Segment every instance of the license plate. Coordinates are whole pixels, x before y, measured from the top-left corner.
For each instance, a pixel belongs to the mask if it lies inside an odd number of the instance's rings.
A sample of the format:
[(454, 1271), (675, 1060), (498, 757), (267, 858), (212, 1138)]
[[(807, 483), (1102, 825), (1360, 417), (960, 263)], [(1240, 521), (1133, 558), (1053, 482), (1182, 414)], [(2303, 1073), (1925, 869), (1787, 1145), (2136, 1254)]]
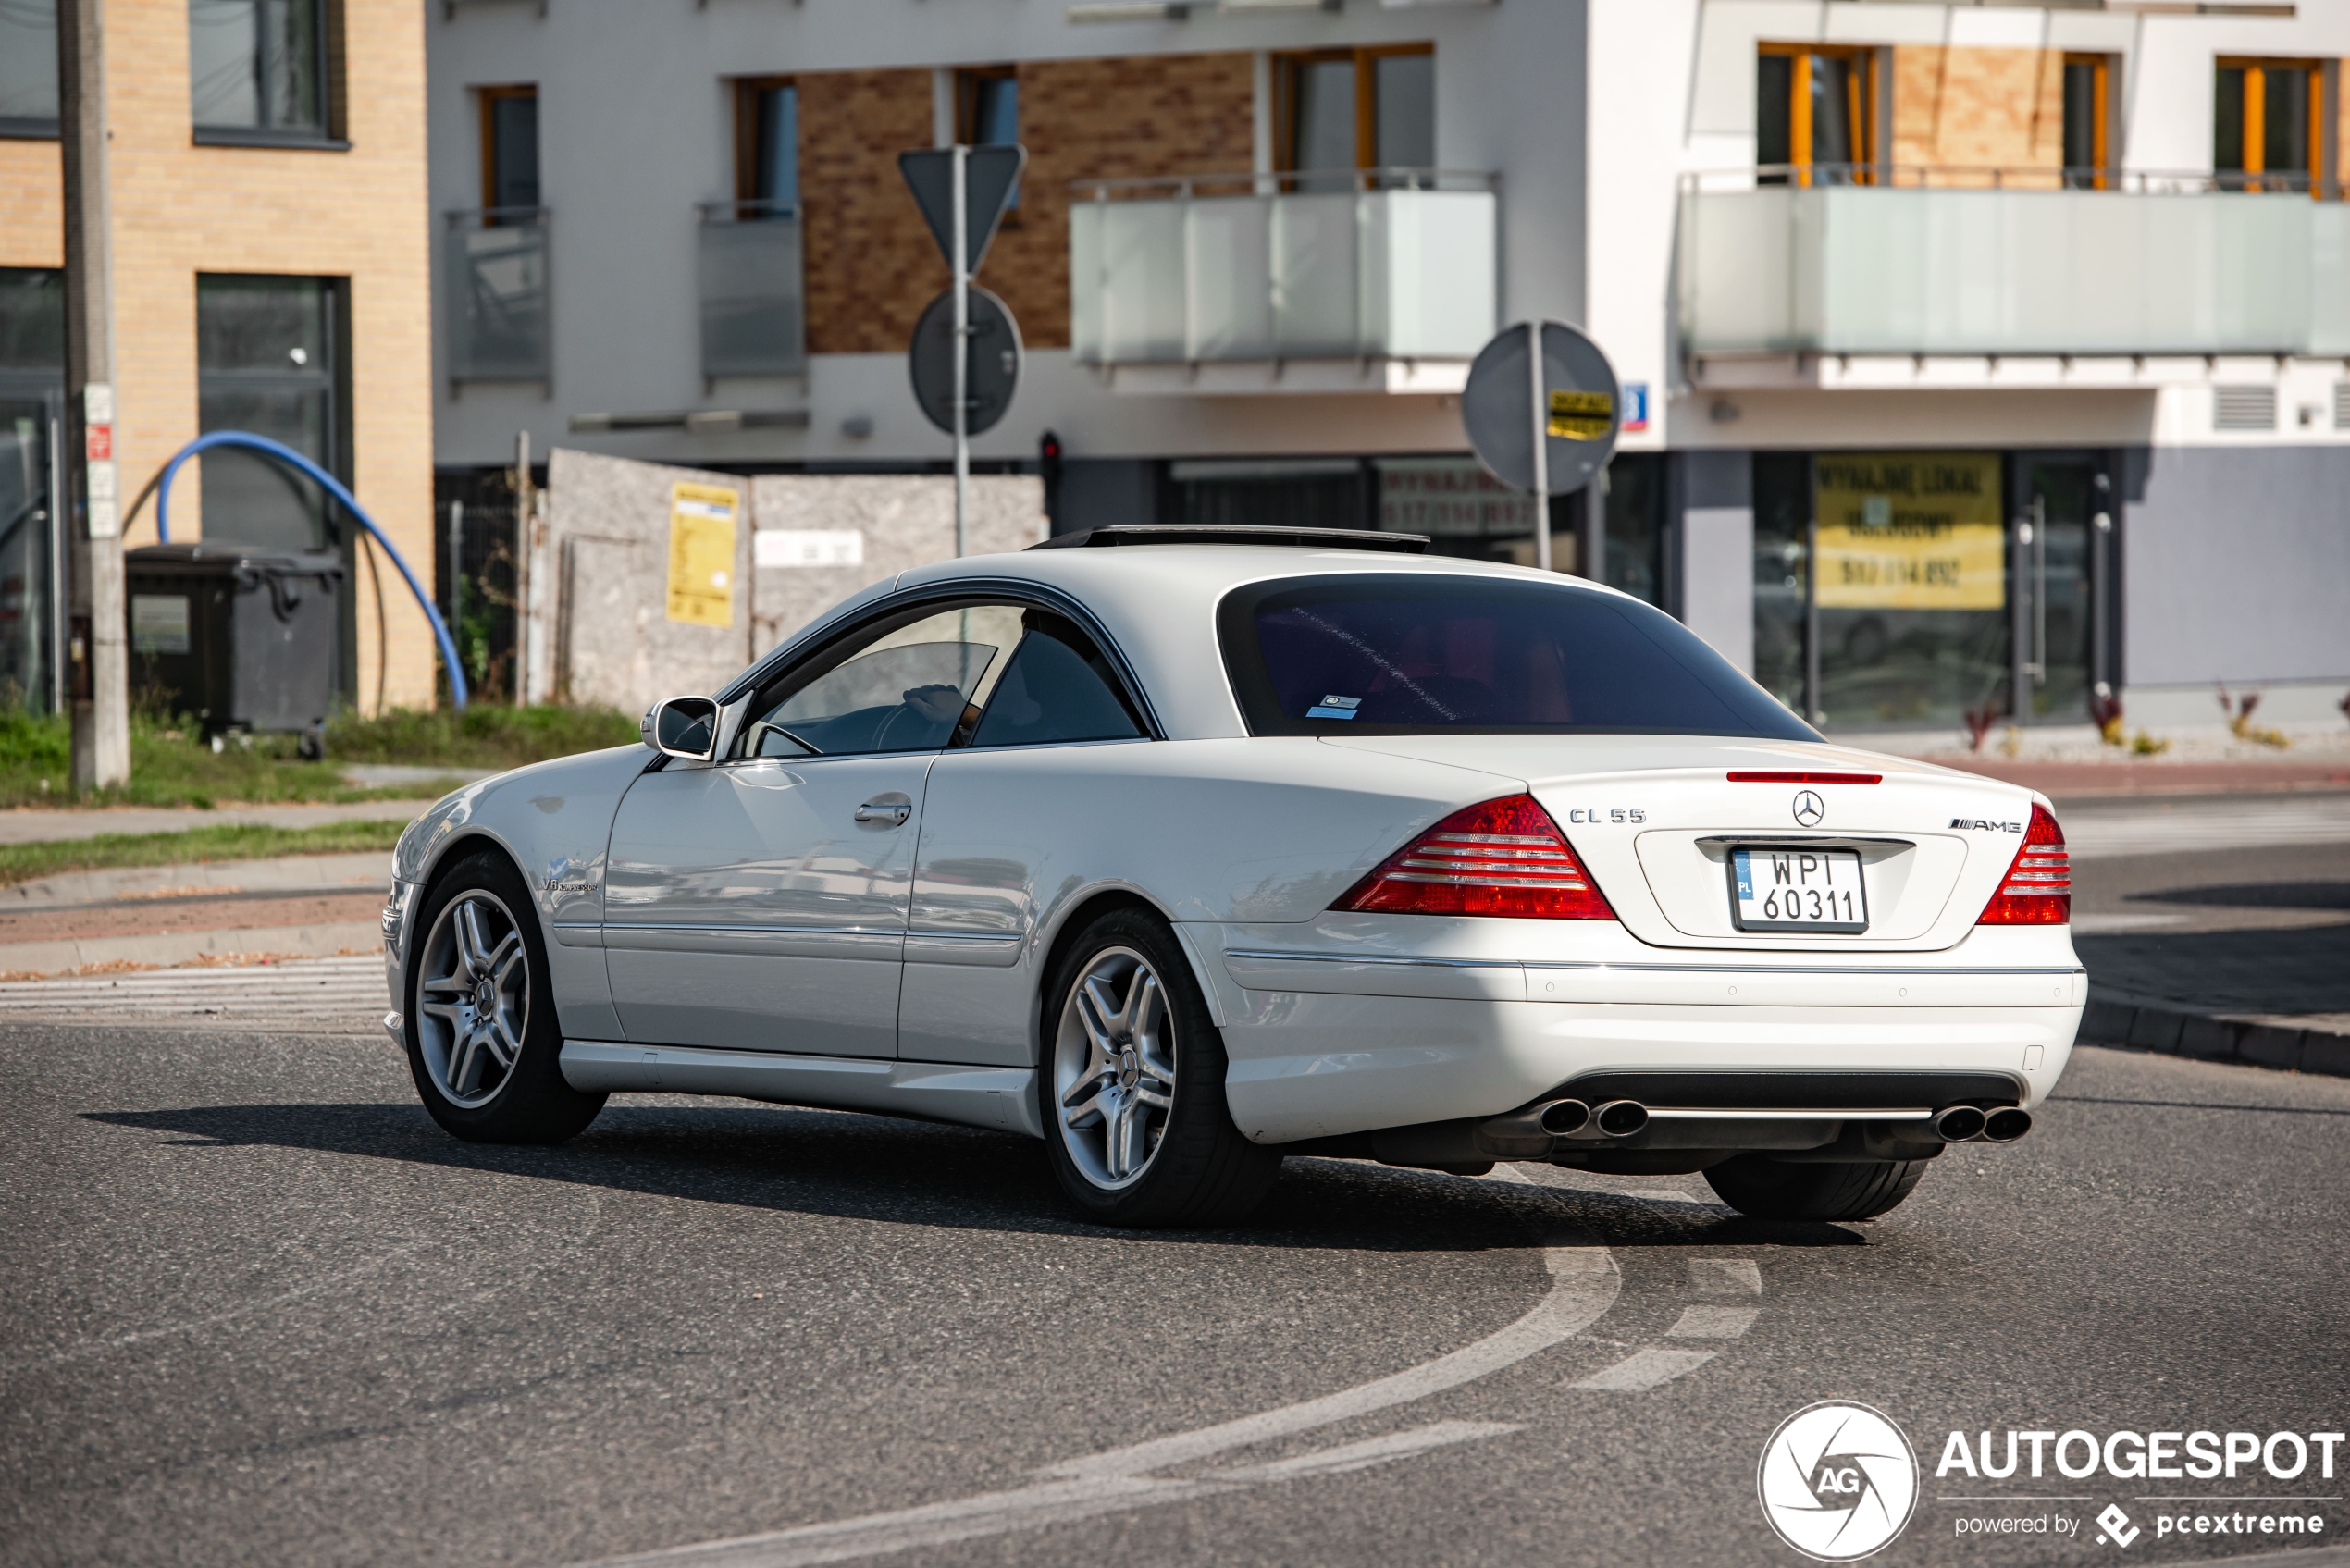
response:
[(1868, 918), (1861, 856), (1856, 850), (1757, 847), (1734, 849), (1729, 858), (1733, 921), (1738, 930), (1857, 933), (1867, 931)]

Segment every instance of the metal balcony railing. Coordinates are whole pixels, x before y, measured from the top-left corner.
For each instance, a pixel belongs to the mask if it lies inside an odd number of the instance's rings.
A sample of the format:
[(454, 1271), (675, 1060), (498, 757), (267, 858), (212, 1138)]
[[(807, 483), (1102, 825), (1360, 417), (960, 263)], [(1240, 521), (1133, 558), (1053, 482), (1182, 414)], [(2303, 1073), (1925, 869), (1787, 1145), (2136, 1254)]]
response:
[(699, 204), (698, 254), (701, 373), (705, 378), (799, 376), (806, 372), (802, 217), (797, 205), (771, 202), (737, 201)]
[(1693, 353), (2125, 356), (2350, 352), (2350, 205), (2311, 199), (2307, 175), (1840, 166), (1779, 166), (1684, 176), (1677, 223), (1676, 314), (1683, 348)]
[(1496, 208), (1493, 176), (1422, 168), (1079, 181), (1070, 212), (1071, 343), (1078, 362), (1099, 365), (1253, 361), (1471, 359), (1495, 328)]
[(492, 380), (547, 380), (550, 371), (548, 278), (548, 208), (478, 208), (448, 212), (443, 261), (448, 374), (452, 382)]

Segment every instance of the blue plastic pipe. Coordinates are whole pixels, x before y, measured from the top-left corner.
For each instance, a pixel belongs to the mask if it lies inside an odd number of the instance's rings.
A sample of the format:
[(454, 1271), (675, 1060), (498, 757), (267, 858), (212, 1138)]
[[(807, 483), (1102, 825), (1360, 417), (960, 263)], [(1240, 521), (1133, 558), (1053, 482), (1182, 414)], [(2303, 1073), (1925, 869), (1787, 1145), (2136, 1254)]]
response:
[(339, 480), (302, 453), (274, 439), (249, 432), (229, 430), (207, 433), (183, 446), (166, 465), (159, 479), (156, 495), (158, 537), (168, 543), (168, 498), (176, 474), (183, 463), (208, 447), (243, 447), (280, 460), (321, 486), (378, 543), (393, 562), (431, 625), (443, 658), (456, 708), (462, 711), (468, 706), (468, 693), (452, 637), (431, 599), (395, 547)]

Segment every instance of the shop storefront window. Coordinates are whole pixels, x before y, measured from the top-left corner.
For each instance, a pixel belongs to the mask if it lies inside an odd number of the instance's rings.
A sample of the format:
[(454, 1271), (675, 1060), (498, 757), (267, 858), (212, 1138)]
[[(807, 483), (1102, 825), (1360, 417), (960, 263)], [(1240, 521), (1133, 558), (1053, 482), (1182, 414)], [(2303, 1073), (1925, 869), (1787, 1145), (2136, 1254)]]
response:
[(1806, 714), (1807, 544), (1810, 506), (1811, 460), (1803, 454), (1757, 453), (1753, 461), (1754, 532), (1753, 537), (1754, 671), (1757, 682), (1794, 710)]

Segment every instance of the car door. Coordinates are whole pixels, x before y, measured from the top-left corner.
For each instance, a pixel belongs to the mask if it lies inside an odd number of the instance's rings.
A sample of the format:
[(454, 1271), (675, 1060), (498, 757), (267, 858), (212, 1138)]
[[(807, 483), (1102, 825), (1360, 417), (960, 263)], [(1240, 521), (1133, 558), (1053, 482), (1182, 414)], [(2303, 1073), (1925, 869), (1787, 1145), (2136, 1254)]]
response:
[(887, 611), (787, 668), (750, 698), (742, 733), (726, 756), (707, 765), (672, 760), (632, 785), (613, 821), (603, 937), (615, 1006), (629, 1040), (681, 1045), (875, 1057), (893, 1056), (910, 882), (929, 769), (960, 726), (973, 721), (1020, 629), (1018, 607), (972, 602)]
[(939, 756), (931, 774), (913, 888), (899, 1021), (898, 1055), (909, 1059), (1020, 1067), (1033, 1066), (1032, 1004), (1041, 978), (1026, 939), (1066, 878), (1083, 880), (1101, 851), (1095, 836), (1113, 817), (1125, 772), (1105, 752), (1149, 738), (1142, 708), (1094, 639), (1067, 617), (1038, 606), (1022, 616), (1021, 635), (964, 744)]

